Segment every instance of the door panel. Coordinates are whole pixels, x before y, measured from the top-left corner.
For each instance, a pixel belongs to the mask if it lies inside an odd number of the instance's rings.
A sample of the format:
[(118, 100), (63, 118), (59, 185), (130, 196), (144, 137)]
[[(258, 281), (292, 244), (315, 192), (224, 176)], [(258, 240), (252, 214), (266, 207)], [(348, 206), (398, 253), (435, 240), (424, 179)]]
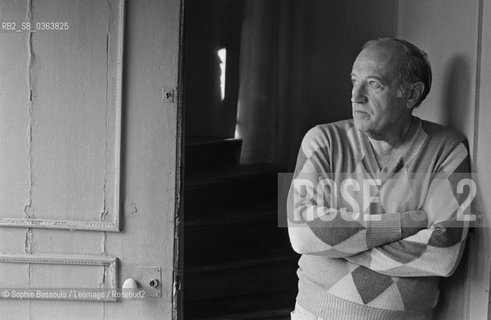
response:
[[(4, 111), (0, 124), (9, 133), (11, 127), (15, 127), (15, 135), (22, 137), (22, 141), (0, 140), (1, 160), (7, 163), (16, 163), (18, 158), (23, 166), (4, 171), (0, 186), (3, 196), (0, 200), (0, 225), (17, 226), (117, 231), (119, 221), (120, 183), (121, 96), (124, 0), (102, 2), (93, 0), (87, 2), (54, 0), (48, 3), (37, 1), (22, 2), (9, 12), (8, 17), (16, 31), (6, 28), (2, 30), (6, 35), (3, 46), (8, 47), (11, 41), (23, 40), (24, 46), (19, 48), (22, 64), (8, 69), (7, 76), (14, 73), (24, 75), (16, 84), (15, 90), (8, 91), (1, 98), (7, 104), (13, 100), (17, 103)], [(16, 52), (9, 52), (1, 62), (7, 68), (13, 60), (17, 60)], [(16, 110), (14, 118), (10, 114), (10, 109)], [(16, 150), (15, 159), (9, 149)]]
[[(4, 167), (0, 175), (0, 288), (37, 288), (88, 289), (120, 287), (125, 279), (133, 278), (146, 288), (150, 279), (159, 278), (159, 297), (112, 301), (74, 301), (70, 299), (0, 299), (3, 319), (171, 319), (173, 298), (174, 221), (176, 205), (178, 117), (177, 98), (163, 103), (162, 88), (176, 90), (178, 81), (181, 0), (153, 0), (141, 2), (118, 0), (79, 0), (27, 1), (5, 0), (0, 7), (1, 20), (15, 22), (17, 31), (2, 28), (0, 37), (0, 160)], [(48, 25), (35, 22), (68, 22), (67, 30), (40, 30)], [(35, 32), (22, 30), (28, 20)]]

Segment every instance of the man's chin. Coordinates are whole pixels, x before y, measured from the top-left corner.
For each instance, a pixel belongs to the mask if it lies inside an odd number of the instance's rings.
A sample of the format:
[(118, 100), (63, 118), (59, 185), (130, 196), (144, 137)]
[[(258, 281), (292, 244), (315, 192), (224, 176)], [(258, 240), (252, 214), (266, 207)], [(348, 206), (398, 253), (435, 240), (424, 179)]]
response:
[(354, 118), (354, 125), (357, 130), (371, 138), (377, 139), (376, 138), (377, 134), (374, 133), (376, 132), (374, 129), (368, 121), (364, 121), (359, 119)]
[(369, 125), (366, 120), (367, 119), (360, 118), (355, 115), (353, 116), (354, 122), (354, 124), (355, 128), (363, 132), (365, 132), (369, 129)]

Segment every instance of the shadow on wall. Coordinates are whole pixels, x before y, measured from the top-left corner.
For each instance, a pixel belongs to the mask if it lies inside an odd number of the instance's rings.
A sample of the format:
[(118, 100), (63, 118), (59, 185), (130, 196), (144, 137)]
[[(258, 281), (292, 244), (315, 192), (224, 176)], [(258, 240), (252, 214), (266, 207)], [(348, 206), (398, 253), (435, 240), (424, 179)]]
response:
[(443, 111), (442, 119), (444, 123), (455, 129), (457, 129), (465, 134), (468, 121), (469, 121), (469, 106), (465, 105), (469, 103), (471, 81), (470, 77), (469, 62), (462, 56), (454, 56), (448, 63), (445, 70), (443, 79), (444, 85), (442, 92)]
[[(447, 64), (441, 80), (443, 84), (442, 89), (442, 119), (443, 123), (465, 134), (469, 132), (467, 126), (469, 119), (471, 115), (468, 111), (470, 106), (465, 106), (471, 101), (470, 96), (471, 76), (469, 64), (463, 56), (454, 56)], [(442, 278), (440, 282), (440, 296), (438, 304), (434, 311), (433, 320), (456, 319), (464, 319), (464, 311), (462, 307), (464, 304), (463, 298), (467, 296), (465, 292), (468, 261), (469, 257), (468, 252), (468, 247), (465, 252), (457, 269), (453, 275), (449, 278)], [(473, 236), (471, 231), (468, 236)]]

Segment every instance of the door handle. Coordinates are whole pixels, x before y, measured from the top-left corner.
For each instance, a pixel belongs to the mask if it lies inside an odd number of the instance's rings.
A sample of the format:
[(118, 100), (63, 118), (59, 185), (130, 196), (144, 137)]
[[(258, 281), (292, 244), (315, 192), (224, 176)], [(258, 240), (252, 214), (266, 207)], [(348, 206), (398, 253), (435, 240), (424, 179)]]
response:
[(125, 268), (125, 277), (122, 279), (125, 279), (122, 285), (122, 290), (127, 292), (136, 291), (140, 291), (144, 292), (145, 298), (152, 297), (161, 297), (162, 293), (163, 285), (160, 266), (129, 266)]
[(122, 288), (124, 291), (124, 289), (133, 290), (138, 288), (138, 283), (135, 279), (131, 278), (129, 278), (124, 281)]

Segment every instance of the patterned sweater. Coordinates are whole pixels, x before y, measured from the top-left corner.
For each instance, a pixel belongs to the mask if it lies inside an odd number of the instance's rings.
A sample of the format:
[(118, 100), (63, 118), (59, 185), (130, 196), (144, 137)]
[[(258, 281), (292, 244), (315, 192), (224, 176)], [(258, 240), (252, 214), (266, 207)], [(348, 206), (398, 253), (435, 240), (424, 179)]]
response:
[[(297, 273), (299, 277), (297, 303), (320, 318), (341, 320), (346, 319), (416, 319), (436, 305), (439, 293), (438, 278), (450, 276), (456, 268), (464, 249), (470, 217), (467, 207), (472, 192), (469, 183), (469, 159), (465, 138), (458, 133), (442, 126), (414, 117), (401, 149), (400, 157), (380, 169), (368, 137), (355, 128), (352, 119), (314, 127), (304, 137), (298, 157), (292, 185), (288, 197), (288, 227), (292, 248), (301, 255)], [(415, 230), (403, 238), (403, 229), (412, 226), (404, 221), (414, 221)]]

